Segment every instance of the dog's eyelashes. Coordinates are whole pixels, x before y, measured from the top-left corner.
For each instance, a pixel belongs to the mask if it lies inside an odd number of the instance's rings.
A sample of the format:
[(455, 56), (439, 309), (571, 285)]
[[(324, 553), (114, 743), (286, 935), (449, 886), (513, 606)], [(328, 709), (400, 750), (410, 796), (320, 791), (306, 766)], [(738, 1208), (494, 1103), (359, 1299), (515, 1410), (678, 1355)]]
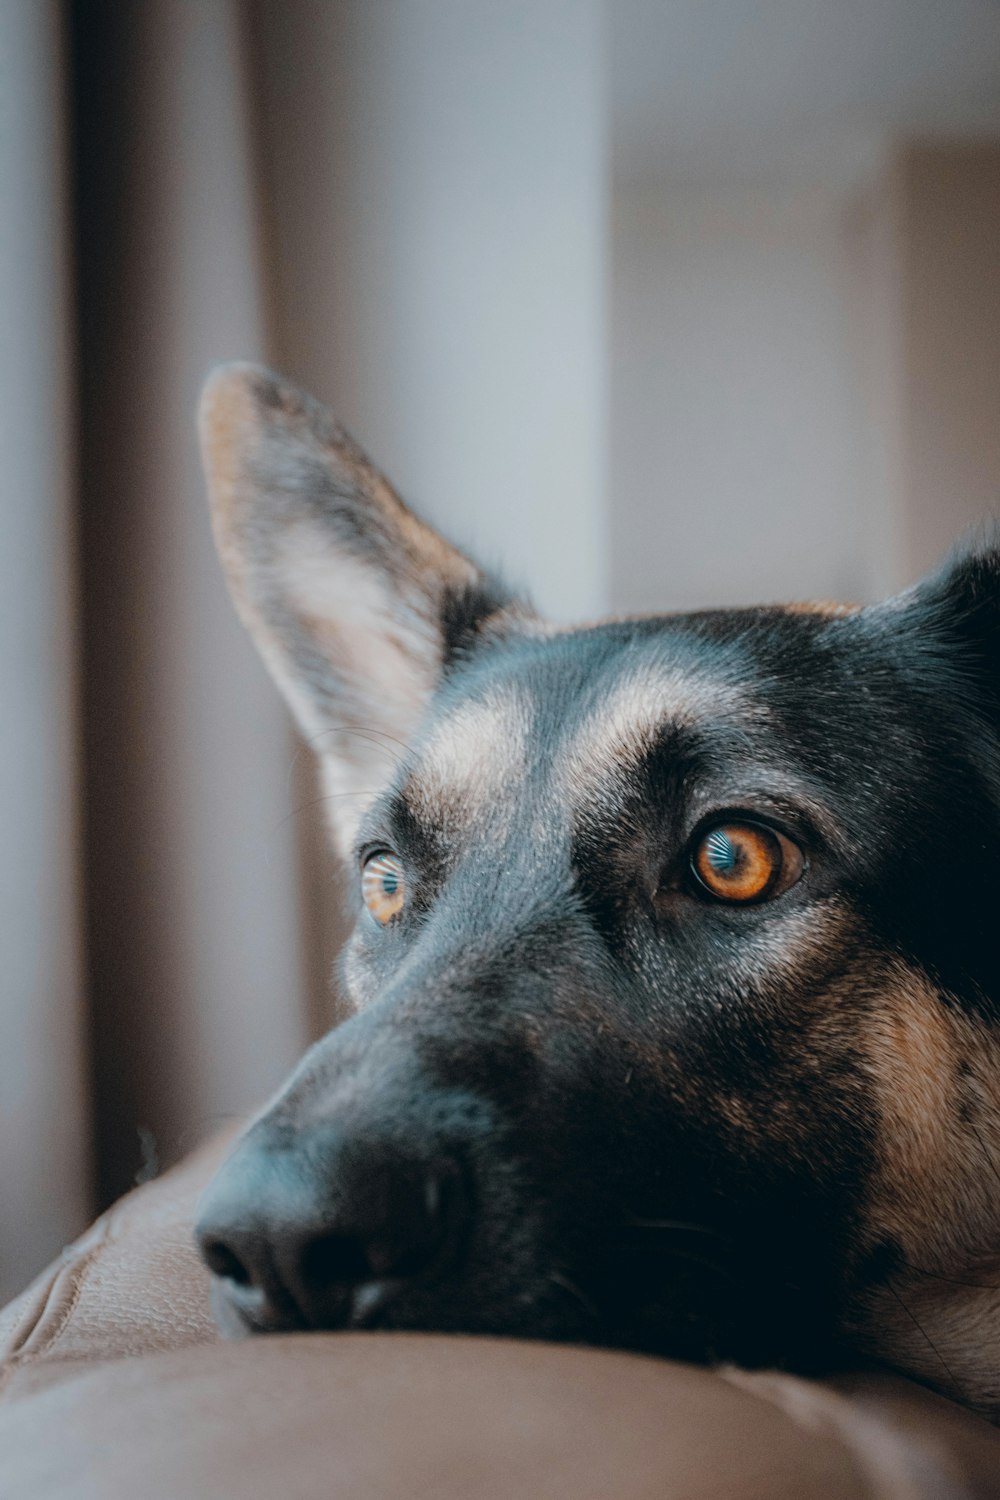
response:
[(391, 851), (383, 849), (369, 854), (362, 866), (362, 896), (368, 911), (377, 923), (384, 927), (401, 914), (406, 903), (406, 881), (402, 862), (398, 856)]
[(804, 862), (801, 850), (785, 835), (765, 824), (733, 818), (716, 824), (698, 835), (691, 851), (690, 868), (698, 890), (726, 903), (745, 904), (763, 901), (780, 894), (796, 882), (803, 872)]

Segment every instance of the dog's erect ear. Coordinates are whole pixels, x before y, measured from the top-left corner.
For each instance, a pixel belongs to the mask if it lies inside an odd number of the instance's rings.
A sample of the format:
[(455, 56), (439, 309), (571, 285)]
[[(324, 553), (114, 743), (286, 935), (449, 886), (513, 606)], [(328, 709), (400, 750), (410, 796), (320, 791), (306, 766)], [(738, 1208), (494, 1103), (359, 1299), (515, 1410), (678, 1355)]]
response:
[(955, 688), (971, 706), (979, 707), (1000, 729), (1000, 535), (955, 554), (946, 564), (899, 598), (911, 620), (917, 624), (923, 644), (932, 644), (939, 660), (943, 657)]
[(216, 539), (236, 606), (323, 765), (333, 827), (343, 850), (348, 851), (364, 804), (387, 781), (452, 658), (475, 640), (484, 620), (513, 605), (505, 591), (407, 509), (384, 478), (318, 403), (266, 370), (250, 365), (229, 365), (211, 375), (201, 401), (200, 426)]

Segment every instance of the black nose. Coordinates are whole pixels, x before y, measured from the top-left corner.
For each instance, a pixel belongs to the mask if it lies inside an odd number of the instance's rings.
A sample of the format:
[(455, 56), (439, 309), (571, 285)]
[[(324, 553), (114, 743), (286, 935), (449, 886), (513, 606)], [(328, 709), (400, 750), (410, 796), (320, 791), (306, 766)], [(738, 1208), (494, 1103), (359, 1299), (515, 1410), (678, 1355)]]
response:
[(456, 1163), (446, 1158), (428, 1160), (383, 1141), (349, 1138), (326, 1127), (290, 1139), (253, 1131), (224, 1166), (202, 1200), (196, 1236), (204, 1261), (219, 1280), (222, 1321), (260, 1331), (307, 1327), (374, 1327), (403, 1289), (425, 1276), (455, 1250), (464, 1225), (462, 1180)]

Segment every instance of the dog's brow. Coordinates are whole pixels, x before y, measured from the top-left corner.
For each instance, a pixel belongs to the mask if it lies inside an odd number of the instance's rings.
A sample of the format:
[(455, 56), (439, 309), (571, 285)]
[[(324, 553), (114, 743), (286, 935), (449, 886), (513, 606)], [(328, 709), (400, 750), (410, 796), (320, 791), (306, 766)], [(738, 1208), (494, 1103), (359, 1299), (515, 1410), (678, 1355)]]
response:
[(583, 720), (568, 747), (561, 772), (569, 795), (598, 789), (630, 767), (637, 765), (668, 729), (695, 729), (725, 714), (731, 717), (737, 712), (760, 719), (765, 713), (761, 705), (752, 704), (737, 685), (687, 668), (650, 665), (635, 669), (616, 684), (604, 701)]
[(480, 819), (510, 793), (526, 773), (531, 712), (530, 701), (513, 687), (494, 688), (485, 696), (465, 701), (434, 725), (418, 754), (416, 766), (407, 786), (407, 798), (423, 816), (440, 827)]
[(787, 774), (762, 765), (754, 765), (752, 770), (743, 766), (719, 788), (727, 802), (754, 808), (763, 801), (775, 813), (796, 819), (807, 819), (829, 846), (841, 853), (855, 852), (849, 833), (834, 815), (816, 785), (800, 775)]
[(694, 802), (693, 816), (716, 804), (767, 811), (796, 823), (804, 819), (835, 852), (849, 855), (855, 850), (847, 832), (824, 801), (821, 792), (814, 783), (799, 775), (777, 771), (771, 766), (743, 763), (734, 767), (731, 775), (717, 775), (701, 784)]

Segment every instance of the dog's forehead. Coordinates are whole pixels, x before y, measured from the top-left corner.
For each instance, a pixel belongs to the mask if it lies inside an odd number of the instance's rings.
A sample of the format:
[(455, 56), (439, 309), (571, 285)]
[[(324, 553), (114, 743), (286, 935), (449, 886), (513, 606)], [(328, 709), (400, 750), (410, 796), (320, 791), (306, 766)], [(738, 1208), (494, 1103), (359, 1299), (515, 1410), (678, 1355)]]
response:
[(406, 792), (425, 817), (454, 826), (457, 821), (486, 821), (520, 793), (548, 791), (550, 802), (568, 808), (588, 803), (603, 787), (641, 761), (665, 736), (682, 731), (695, 741), (701, 736), (715, 739), (725, 726), (741, 732), (767, 720), (766, 704), (753, 691), (747, 664), (732, 646), (709, 646), (677, 629), (631, 632), (599, 626), (498, 651), (459, 677), (437, 706), (415, 753)]
[(531, 761), (531, 738), (536, 718), (535, 698), (516, 677), (503, 674), (449, 700), (440, 715), (435, 716), (419, 744), (407, 784), (407, 798), (420, 814), (441, 826), (484, 817), (499, 798), (510, 794), (527, 778)]

